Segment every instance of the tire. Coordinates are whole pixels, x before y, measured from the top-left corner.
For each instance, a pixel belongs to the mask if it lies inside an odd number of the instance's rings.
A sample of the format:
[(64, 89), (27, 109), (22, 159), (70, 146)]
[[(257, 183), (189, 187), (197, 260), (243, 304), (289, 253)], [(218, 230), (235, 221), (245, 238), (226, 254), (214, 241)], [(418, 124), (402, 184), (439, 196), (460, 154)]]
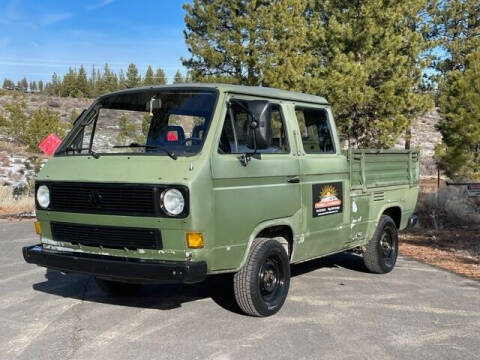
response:
[(260, 317), (271, 316), (280, 310), (284, 303), (288, 293), (290, 280), (290, 268), (289, 259), (284, 248), (278, 241), (266, 238), (257, 238), (253, 244), (245, 264), (234, 276), (234, 292), (236, 301), (241, 310), (248, 315)]
[(131, 295), (137, 292), (141, 285), (134, 283), (129, 283), (121, 282), (110, 280), (95, 277), (95, 280), (99, 288), (104, 292), (109, 295), (118, 296), (122, 296)]
[(366, 249), (363, 255), (364, 263), (368, 270), (373, 273), (382, 274), (389, 273), (394, 268), (398, 254), (398, 232), (395, 223), (392, 218), (386, 215), (382, 215), (373, 236), (366, 246)]

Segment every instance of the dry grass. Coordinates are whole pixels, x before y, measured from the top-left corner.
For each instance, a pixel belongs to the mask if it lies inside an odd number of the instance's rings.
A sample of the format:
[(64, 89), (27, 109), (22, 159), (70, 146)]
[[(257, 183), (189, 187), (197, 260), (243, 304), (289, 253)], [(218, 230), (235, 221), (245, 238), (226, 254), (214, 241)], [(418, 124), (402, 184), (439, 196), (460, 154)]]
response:
[(12, 216), (24, 213), (31, 213), (34, 209), (34, 201), (33, 197), (23, 196), (17, 199), (13, 198), (12, 189), (7, 186), (2, 186), (0, 189), (0, 215), (5, 216), (13, 215)]

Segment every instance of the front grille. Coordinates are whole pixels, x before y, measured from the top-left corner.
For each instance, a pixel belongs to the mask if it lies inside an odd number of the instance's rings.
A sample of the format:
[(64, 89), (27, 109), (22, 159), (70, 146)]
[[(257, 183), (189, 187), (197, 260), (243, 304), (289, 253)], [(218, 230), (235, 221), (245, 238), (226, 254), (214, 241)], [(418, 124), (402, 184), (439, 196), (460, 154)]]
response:
[[(50, 205), (46, 210), (79, 213), (88, 213), (114, 215), (170, 217), (183, 218), (187, 217), (189, 212), (189, 192), (187, 187), (183, 185), (165, 185), (104, 183), (58, 182), (43, 182), (36, 182), (36, 189), (42, 185), (48, 186), (50, 191)], [(171, 216), (162, 210), (160, 203), (160, 194), (165, 190), (172, 187), (182, 192), (185, 200), (185, 206), (183, 212), (176, 216)], [(37, 210), (45, 210), (41, 208), (37, 203)]]
[(124, 248), (133, 250), (140, 249), (162, 249), (162, 242), (159, 230), (154, 229), (119, 227), (92, 225), (82, 225), (65, 223), (51, 222), (51, 228), (52, 236), (54, 241), (69, 242), (76, 245), (78, 244), (88, 246), (122, 249)]
[(128, 186), (116, 184), (90, 184), (68, 183), (52, 183), (50, 186), (51, 198), (51, 206), (54, 210), (65, 211), (90, 212), (114, 214), (124, 214), (151, 215), (155, 214), (155, 200), (154, 198), (155, 188), (151, 186), (140, 185), (132, 186)]

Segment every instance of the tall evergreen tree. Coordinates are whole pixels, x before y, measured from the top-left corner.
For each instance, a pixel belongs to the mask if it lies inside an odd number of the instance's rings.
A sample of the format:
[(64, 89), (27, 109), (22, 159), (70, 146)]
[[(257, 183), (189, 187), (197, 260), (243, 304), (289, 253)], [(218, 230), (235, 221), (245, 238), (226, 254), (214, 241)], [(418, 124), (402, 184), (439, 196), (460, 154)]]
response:
[(30, 90), (33, 92), (37, 92), (37, 85), (36, 81), (32, 81), (30, 84)]
[(435, 2), (432, 11), (434, 22), (434, 38), (446, 55), (436, 61), (436, 68), (440, 74), (438, 81), (438, 105), (441, 119), (437, 126), (442, 135), (443, 144), (436, 147), (436, 156), (441, 167), (449, 177), (456, 179), (480, 180), (480, 14), (480, 3), (476, 0), (440, 0)]
[(87, 97), (89, 93), (88, 86), (87, 74), (83, 65), (81, 65), (78, 71), (76, 81), (76, 89), (74, 95), (74, 96), (79, 97)]
[(464, 68), (466, 57), (480, 47), (480, 4), (478, 0), (434, 0), (431, 2), (430, 13), (433, 24), (432, 37), (446, 54), (443, 53), (437, 57), (435, 64), (436, 69), (444, 76), (450, 71)]
[(127, 70), (126, 77), (126, 84), (125, 84), (127, 88), (133, 88), (139, 86), (141, 79), (138, 73), (138, 70), (135, 64), (131, 63), (130, 63)]
[(432, 107), (431, 99), (420, 91), (423, 68), (428, 64), (421, 60), (421, 55), (430, 45), (422, 35), (422, 31), (411, 24), (421, 24), (426, 4), (426, 0), (408, 0), (397, 2), (386, 0), (365, 0), (363, 1), (338, 1), (326, 2), (316, 1), (307, 13), (315, 60), (312, 67), (313, 82), (312, 87), (314, 92), (325, 95), (332, 104), (339, 129), (350, 138), (355, 146), (384, 147), (391, 147), (398, 137), (408, 129), (411, 121)]
[(177, 70), (174, 76), (173, 80), (173, 84), (184, 83), (185, 81), (184, 77), (183, 76), (180, 72), (181, 71)]
[(218, 81), (252, 85), (272, 86), (294, 90), (305, 90), (305, 76), (312, 57), (308, 46), (306, 8), (309, 0), (276, 0), (272, 1), (240, 0), (194, 0), (192, 4), (185, 4), (185, 39), (192, 57), (181, 60), (188, 69), (194, 81)]
[(28, 89), (28, 82), (26, 78), (24, 76), (21, 81), (19, 83), (19, 87), (21, 91), (27, 91)]
[(154, 74), (152, 69), (150, 65), (149, 65), (146, 71), (143, 81), (143, 85), (147, 86), (156, 84), (155, 83)]
[(48, 95), (60, 96), (61, 90), (61, 81), (62, 81), (55, 72), (52, 75), (51, 80), (47, 87), (46, 88), (47, 91), (46, 91)]
[(118, 85), (119, 89), (125, 89), (127, 87), (126, 84), (126, 80), (125, 75), (123, 69), (120, 69), (119, 74), (118, 81)]
[(61, 97), (75, 96), (76, 94), (77, 73), (75, 69), (69, 68), (67, 73), (64, 75), (61, 86), (60, 93)]
[(163, 85), (167, 83), (165, 72), (160, 67), (156, 70), (154, 78), (154, 83), (157, 85)]
[(15, 86), (14, 82), (12, 80), (5, 78), (4, 79), (2, 88), (5, 89), (13, 89)]
[(464, 70), (457, 69), (448, 72), (445, 81), (441, 83), (439, 102), (439, 108), (442, 118), (438, 124), (438, 128), (442, 134), (443, 146), (437, 147), (436, 154), (441, 166), (448, 176), (453, 179), (480, 180), (480, 48), (465, 57)]
[(38, 85), (38, 90), (41, 94), (43, 92), (44, 88), (44, 84), (42, 80), (39, 80)]

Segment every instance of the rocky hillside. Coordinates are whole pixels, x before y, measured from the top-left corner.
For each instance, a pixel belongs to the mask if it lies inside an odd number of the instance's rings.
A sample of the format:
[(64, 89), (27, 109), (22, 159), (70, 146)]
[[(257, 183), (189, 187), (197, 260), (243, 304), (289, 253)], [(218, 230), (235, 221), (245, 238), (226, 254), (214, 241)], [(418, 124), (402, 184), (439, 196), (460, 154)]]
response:
[[(437, 168), (433, 158), (435, 146), (441, 142), (441, 135), (435, 128), (436, 123), (438, 123), (440, 116), (435, 108), (427, 114), (415, 120), (412, 125), (412, 131), (411, 148), (418, 148), (420, 151), (420, 173), (422, 177), (429, 177), (436, 176), (437, 172)], [(396, 147), (400, 148), (404, 148), (405, 144), (404, 140), (402, 140), (397, 143)]]
[[(29, 180), (39, 168), (46, 159), (45, 156), (28, 152), (25, 148), (13, 144), (5, 135), (0, 133), (0, 185), (10, 185), (24, 187), (28, 187)], [(42, 106), (47, 107), (59, 113), (61, 120), (65, 122), (69, 121), (73, 110), (78, 114), (92, 103), (91, 99), (64, 98), (35, 94), (21, 94), (14, 92), (0, 92), (0, 113), (6, 116), (6, 112), (3, 106), (9, 103), (24, 101), (27, 107), (26, 113), (29, 115), (37, 108)], [(415, 120), (412, 129), (412, 148), (419, 148), (421, 152), (421, 173), (422, 177), (430, 177), (436, 175), (436, 169), (434, 161), (432, 158), (435, 145), (441, 141), (441, 136), (434, 128), (440, 117), (434, 108), (430, 113)], [(396, 148), (404, 148), (404, 140), (397, 142)]]

